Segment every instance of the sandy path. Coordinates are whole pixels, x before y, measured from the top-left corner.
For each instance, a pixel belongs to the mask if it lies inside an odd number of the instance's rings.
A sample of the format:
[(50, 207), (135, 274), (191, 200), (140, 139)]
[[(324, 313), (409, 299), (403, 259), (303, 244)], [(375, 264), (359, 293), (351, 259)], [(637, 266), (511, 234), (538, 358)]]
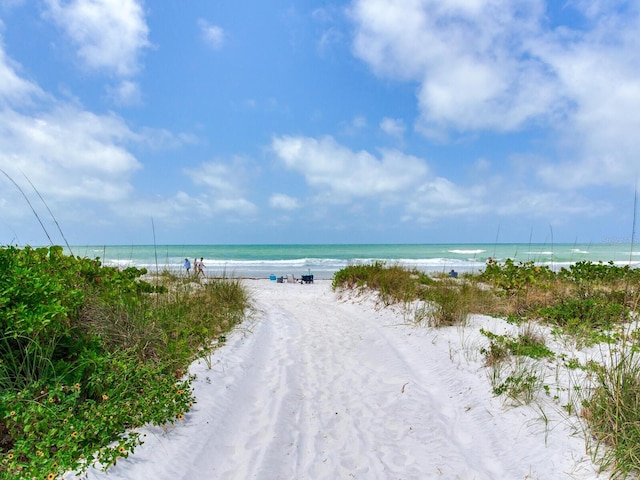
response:
[(514, 479), (597, 478), (584, 455), (584, 440), (570, 437), (565, 428), (547, 429), (521, 409), (502, 411), (479, 364), (462, 360), (453, 342), (461, 336), (454, 330), (439, 332), (407, 326), (391, 310), (375, 311), (370, 302), (339, 301), (327, 282), (305, 285), (250, 281), (259, 312), (249, 327), (230, 334), (227, 344), (216, 352), (211, 371), (202, 364), (193, 365), (197, 403), (182, 423), (168, 429), (147, 429), (146, 441), (131, 458), (122, 461), (106, 475), (90, 471), (89, 479), (284, 479)]

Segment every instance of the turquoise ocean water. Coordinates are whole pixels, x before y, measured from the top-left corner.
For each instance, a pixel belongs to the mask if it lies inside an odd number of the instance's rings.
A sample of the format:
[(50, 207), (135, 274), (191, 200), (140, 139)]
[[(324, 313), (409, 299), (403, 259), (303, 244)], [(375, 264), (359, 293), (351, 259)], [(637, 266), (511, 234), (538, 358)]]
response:
[(296, 276), (312, 273), (317, 279), (330, 279), (336, 271), (349, 265), (379, 260), (392, 264), (398, 264), (428, 272), (447, 272), (453, 269), (460, 272), (478, 272), (482, 270), (489, 256), (501, 262), (508, 258), (518, 261), (531, 261), (557, 269), (578, 261), (612, 261), (619, 265), (640, 266), (640, 246), (627, 243), (611, 243), (597, 244), (397, 244), (343, 245), (338, 244), (320, 245), (159, 245), (107, 246), (71, 246), (72, 254), (92, 258), (99, 257), (105, 265), (146, 268), (152, 273), (168, 270), (174, 273), (180, 273), (185, 259), (204, 258), (207, 276), (219, 276), (223, 275), (248, 278), (267, 278), (272, 274), (279, 276), (289, 274)]

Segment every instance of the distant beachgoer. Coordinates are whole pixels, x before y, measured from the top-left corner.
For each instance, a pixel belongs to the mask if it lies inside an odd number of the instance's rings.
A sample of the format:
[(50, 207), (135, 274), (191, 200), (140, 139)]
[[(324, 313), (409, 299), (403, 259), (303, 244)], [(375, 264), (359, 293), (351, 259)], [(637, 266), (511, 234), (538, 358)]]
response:
[(191, 264), (188, 258), (185, 258), (184, 265), (185, 271), (186, 269), (187, 276), (190, 272), (191, 266)]
[(449, 276), (453, 278), (457, 278), (458, 274), (453, 268), (449, 273)]
[(199, 272), (199, 263), (197, 258), (194, 258), (193, 266), (194, 268), (194, 274), (197, 276)]
[(203, 257), (201, 257), (199, 262), (198, 263), (198, 273), (202, 274), (202, 276), (206, 276), (204, 272), (204, 268), (206, 268), (203, 261)]

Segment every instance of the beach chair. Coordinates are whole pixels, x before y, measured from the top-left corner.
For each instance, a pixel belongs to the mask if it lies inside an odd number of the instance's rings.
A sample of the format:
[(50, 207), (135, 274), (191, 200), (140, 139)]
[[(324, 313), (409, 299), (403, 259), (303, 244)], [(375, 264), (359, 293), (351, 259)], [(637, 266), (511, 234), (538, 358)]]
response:
[(287, 283), (296, 283), (296, 280), (294, 275), (292, 274), (288, 274), (287, 277)]
[(307, 275), (302, 275), (301, 277), (301, 281), (304, 283), (313, 283), (313, 278), (315, 277), (311, 274)]

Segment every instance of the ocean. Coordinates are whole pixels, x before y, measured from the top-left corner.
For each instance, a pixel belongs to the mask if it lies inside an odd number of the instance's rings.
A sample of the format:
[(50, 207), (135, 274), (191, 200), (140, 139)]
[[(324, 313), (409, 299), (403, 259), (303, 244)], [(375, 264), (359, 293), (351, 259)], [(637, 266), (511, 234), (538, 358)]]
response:
[(71, 252), (77, 256), (100, 259), (104, 265), (145, 268), (151, 273), (166, 271), (180, 274), (183, 270), (184, 259), (189, 258), (192, 264), (195, 258), (203, 257), (207, 276), (221, 276), (251, 278), (267, 278), (271, 275), (281, 276), (289, 274), (299, 277), (303, 274), (313, 274), (315, 279), (331, 279), (335, 272), (349, 265), (382, 261), (390, 265), (400, 265), (426, 272), (448, 272), (452, 269), (461, 272), (480, 272), (490, 257), (502, 262), (508, 258), (518, 261), (530, 261), (557, 269), (579, 261), (606, 262), (612, 261), (618, 265), (640, 266), (640, 246), (624, 243), (613, 242), (596, 244), (399, 244), (255, 245), (169, 245), (71, 246)]

